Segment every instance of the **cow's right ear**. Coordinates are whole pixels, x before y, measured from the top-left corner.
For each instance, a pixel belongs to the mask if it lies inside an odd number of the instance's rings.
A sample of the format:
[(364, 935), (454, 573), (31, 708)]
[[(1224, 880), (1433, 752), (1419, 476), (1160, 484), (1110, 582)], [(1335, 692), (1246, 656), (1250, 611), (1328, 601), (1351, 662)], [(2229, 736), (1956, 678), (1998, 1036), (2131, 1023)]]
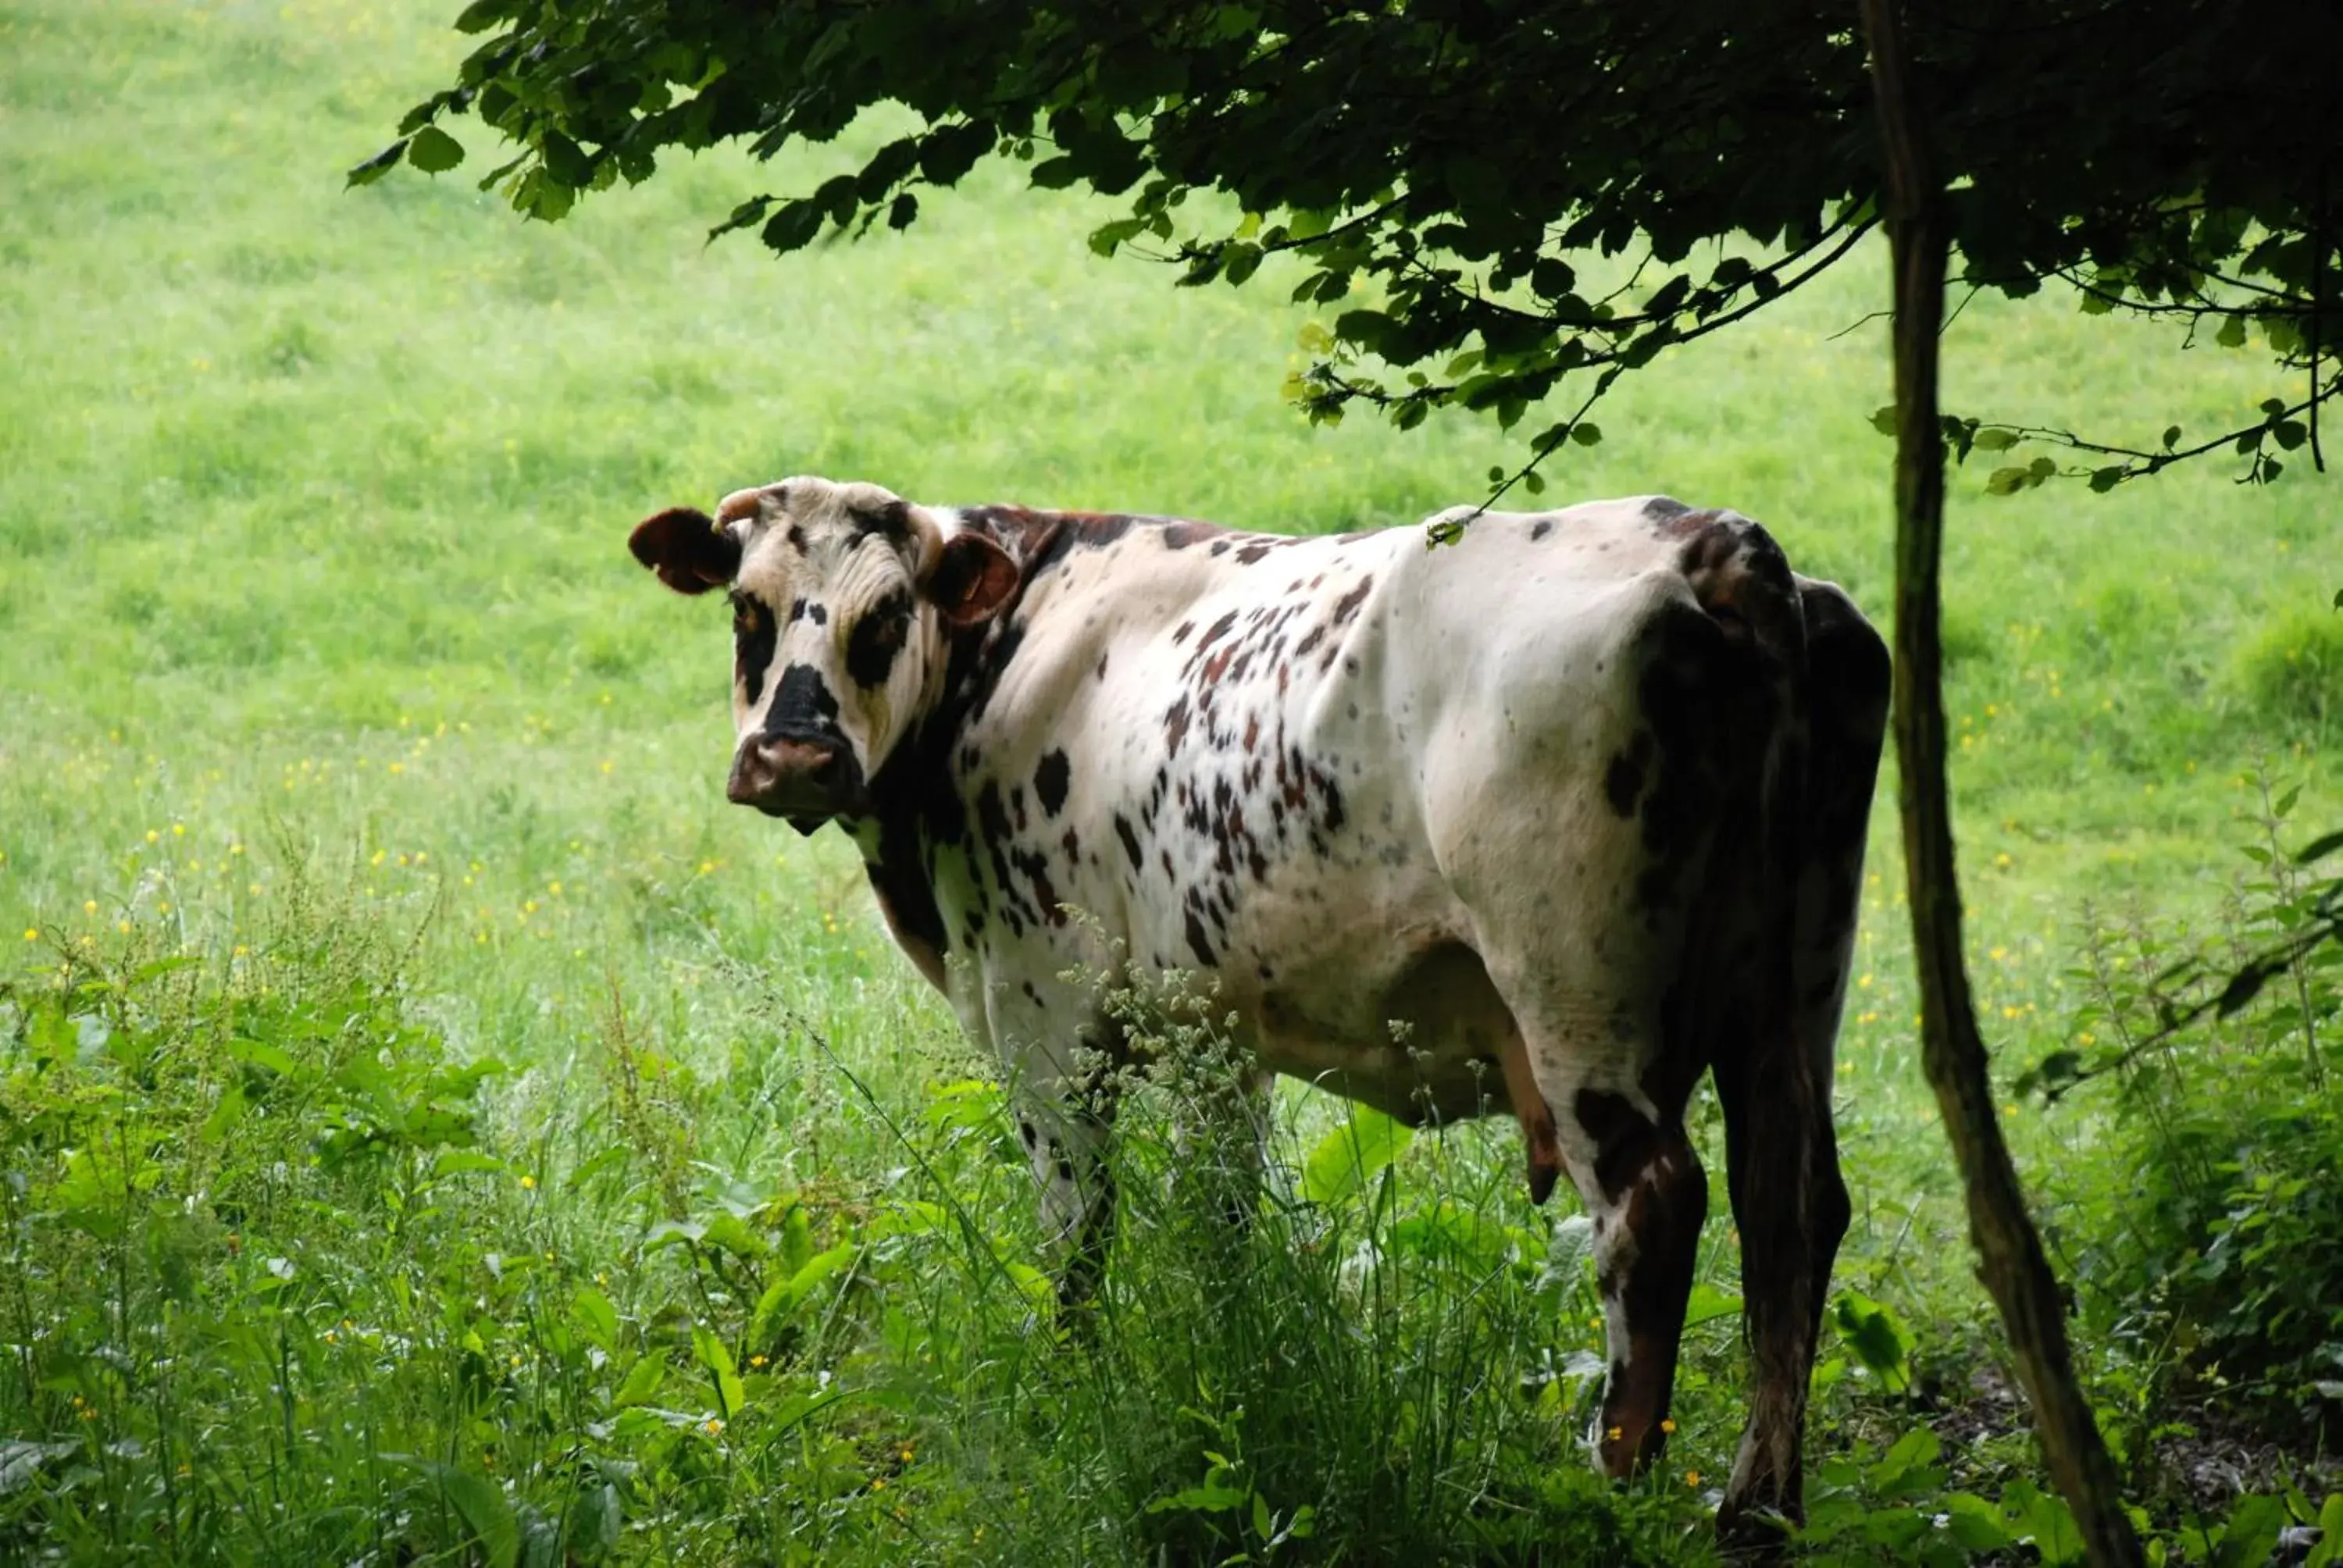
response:
[(708, 515), (691, 508), (666, 509), (639, 524), (629, 536), (629, 548), (636, 558), (674, 591), (697, 596), (734, 579), (741, 560), (741, 544), (729, 529), (719, 528)]
[(997, 614), (1011, 598), (1019, 581), (1016, 565), (1001, 547), (980, 533), (962, 531), (942, 541), (922, 587), (928, 598), (937, 605), (947, 621), (957, 627), (977, 625)]

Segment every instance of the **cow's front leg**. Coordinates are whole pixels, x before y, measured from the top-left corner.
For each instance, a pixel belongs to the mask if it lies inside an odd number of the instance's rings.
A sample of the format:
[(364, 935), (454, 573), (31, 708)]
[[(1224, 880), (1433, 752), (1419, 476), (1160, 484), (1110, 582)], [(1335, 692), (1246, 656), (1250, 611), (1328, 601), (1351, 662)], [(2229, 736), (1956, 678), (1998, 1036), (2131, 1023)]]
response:
[(1657, 1461), (1664, 1448), (1674, 1377), (1707, 1201), (1706, 1175), (1682, 1128), (1673, 1118), (1656, 1121), (1625, 1094), (1586, 1085), (1574, 1091), (1563, 1117), (1569, 1170), (1594, 1222), (1598, 1281), (1603, 1298), (1609, 1366), (1594, 1446), (1602, 1469), (1614, 1480)]
[(1061, 1316), (1083, 1311), (1095, 1302), (1113, 1231), (1116, 1192), (1106, 1146), (1112, 1121), (1113, 1103), (1111, 1092), (1099, 1083), (1070, 1084), (1061, 1081), (1027, 1091), (1019, 1116), (1020, 1135), (1041, 1190), (1040, 1212), (1045, 1242), (1057, 1280)]

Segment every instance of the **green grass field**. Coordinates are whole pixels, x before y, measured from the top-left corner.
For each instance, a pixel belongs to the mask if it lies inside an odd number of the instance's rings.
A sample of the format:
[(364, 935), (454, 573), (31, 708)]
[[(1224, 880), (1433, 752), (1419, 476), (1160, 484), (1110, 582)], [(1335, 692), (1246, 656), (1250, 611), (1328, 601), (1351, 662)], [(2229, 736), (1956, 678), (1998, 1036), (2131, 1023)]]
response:
[[(1276, 396), (1304, 319), (1269, 273), (1246, 290), (1174, 291), (1167, 271), (1085, 249), (1103, 209), (983, 169), (909, 234), (779, 260), (706, 229), (744, 196), (806, 187), (839, 156), (682, 161), (551, 227), (524, 225), (458, 175), (343, 191), (343, 176), (461, 56), (440, 5), (327, 0), (0, 0), (0, 917), (21, 1026), (59, 986), (76, 1000), (50, 1053), (0, 1039), (0, 1128), (12, 1130), (0, 1449), (0, 1555), (101, 1561), (628, 1561), (1116, 1562), (1152, 1541), (1174, 1562), (1469, 1527), (1494, 1562), (1542, 1530), (1594, 1555), (1698, 1556), (1700, 1496), (1730, 1464), (1741, 1381), (1727, 1319), (1696, 1328), (1669, 1473), (1615, 1498), (1580, 1477), (1569, 1379), (1534, 1375), (1595, 1345), (1574, 1277), (1539, 1278), (1556, 1221), (1519, 1192), (1508, 1127), (1416, 1139), (1393, 1167), (1408, 1213), (1479, 1213), (1515, 1248), (1507, 1292), (1479, 1292), (1465, 1252), (1421, 1263), (1389, 1335), (1292, 1359), (1328, 1392), (1263, 1372), (1281, 1334), (1342, 1320), (1337, 1272), (1252, 1260), (1283, 1303), (1240, 1335), (1165, 1254), (1180, 1203), (1126, 1239), (1128, 1365), (1037, 1345), (1022, 1174), (996, 1156), (998, 1099), (874, 916), (850, 849), (724, 805), (729, 653), (719, 612), (659, 593), (622, 548), (639, 516), (798, 471), (875, 479), (917, 498), (1152, 510), (1293, 532), (1402, 523), (1463, 499), (1518, 448), (1487, 423), (1309, 430)], [(1991, 1036), (2013, 1073), (2081, 1028), (2070, 966), (2087, 908), (2214, 920), (2261, 802), (2249, 774), (2307, 784), (2297, 822), (2343, 821), (2328, 757), (2343, 733), (2343, 540), (2336, 490), (2303, 465), (2268, 490), (2204, 465), (2101, 498), (2067, 484), (1996, 500), (1965, 470), (1951, 507), (1947, 638), (1971, 941)], [(1655, 490), (1748, 511), (1884, 621), (1889, 588), (1882, 257), (1874, 252), (1745, 329), (1664, 361), (1600, 414), (1606, 438), (1548, 474), (1557, 499)], [(1992, 1318), (1966, 1270), (1956, 1186), (1917, 1070), (1891, 810), (1881, 811), (1840, 1093), (1855, 1222), (1840, 1280), (1896, 1309), (1950, 1365), (1991, 1364)], [(2257, 358), (2038, 300), (1973, 302), (1948, 332), (1948, 408), (2144, 440), (2242, 422), (2274, 388)], [(1378, 1452), (1418, 1454), (1413, 1491), (1354, 1477), (1317, 1493), (1302, 1433), (1353, 1420), (1337, 1397), (1396, 1411)], [(2098, 1124), (2086, 1104), (2016, 1110), (2012, 1131), (2055, 1230)], [(1816, 1455), (1872, 1433), (1861, 1377), (1833, 1357)], [(1281, 1102), (1287, 1147), (1307, 1151), (1341, 1112), (1299, 1090)], [(1237, 1459), (1234, 1504), (1199, 1497), (1206, 1450)], [(1295, 1257), (1391, 1220), (1367, 1201)], [(1717, 1224), (1703, 1280), (1732, 1292), (1733, 1241)], [(503, 1063), (476, 1091), (451, 1063)], [(1271, 1542), (1308, 1504), (1317, 1533)]]

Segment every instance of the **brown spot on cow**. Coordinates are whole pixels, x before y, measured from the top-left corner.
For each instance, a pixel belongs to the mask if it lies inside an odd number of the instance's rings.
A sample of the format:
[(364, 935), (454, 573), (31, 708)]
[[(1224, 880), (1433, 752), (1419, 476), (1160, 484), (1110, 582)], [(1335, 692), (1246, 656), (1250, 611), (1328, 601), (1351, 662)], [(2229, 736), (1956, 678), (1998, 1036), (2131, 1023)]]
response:
[(1186, 914), (1184, 934), (1192, 950), (1202, 966), (1208, 970), (1215, 966), (1217, 960), (1192, 895)]
[(1608, 1201), (1617, 1203), (1659, 1147), (1661, 1135), (1656, 1125), (1622, 1094), (1586, 1087), (1577, 1092), (1572, 1111), (1579, 1126), (1596, 1145), (1594, 1173), (1598, 1184)]
[(1070, 789), (1071, 764), (1067, 752), (1061, 749), (1054, 749), (1043, 756), (1037, 767), (1035, 776), (1036, 796), (1048, 817), (1055, 818), (1064, 807)]
[(1650, 730), (1638, 729), (1626, 749), (1614, 755), (1606, 769), (1604, 783), (1605, 797), (1614, 813), (1623, 819), (1633, 818), (1652, 758), (1654, 745)]

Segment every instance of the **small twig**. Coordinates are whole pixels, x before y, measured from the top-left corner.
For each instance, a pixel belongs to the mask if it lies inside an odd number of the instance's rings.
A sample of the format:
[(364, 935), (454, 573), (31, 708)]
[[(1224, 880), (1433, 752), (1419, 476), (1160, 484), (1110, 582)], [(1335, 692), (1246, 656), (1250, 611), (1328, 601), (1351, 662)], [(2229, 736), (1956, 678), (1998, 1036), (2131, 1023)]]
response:
[(2044, 1101), (2053, 1103), (2081, 1084), (2128, 1067), (2147, 1053), (2215, 1011), (2235, 1011), (2244, 1001), (2235, 999), (2242, 987), (2247, 1000), (2269, 979), (2288, 970), (2328, 940), (2343, 941), (2343, 900), (2330, 898), (2323, 901), (2305, 928), (2250, 958), (2235, 971), (2221, 990), (2168, 1016), (2158, 1029), (2132, 1041), (2117, 1055), (2062, 1078), (2057, 1084), (2043, 1086)]
[(2318, 403), (2343, 392), (2343, 379), (2324, 389), (2315, 388), (2308, 398), (2244, 427), (2234, 428), (2192, 447), (2157, 452), (2092, 441), (2060, 428), (1984, 422), (1977, 428), (2007, 432), (2018, 442), (2030, 441), (2045, 442), (2078, 451), (2127, 458), (2141, 466), (2125, 473), (2123, 478), (2143, 477), (2268, 429), (2279, 422), (2315, 408)]
[(2322, 158), (2318, 178), (2318, 211), (2312, 236), (2313, 253), (2312, 309), (2308, 327), (2308, 383), (2311, 392), (2308, 423), (2308, 443), (2316, 472), (2326, 472), (2319, 425), (2318, 370), (2321, 350), (2327, 270), (2328, 235), (2327, 221), (2327, 165)]

